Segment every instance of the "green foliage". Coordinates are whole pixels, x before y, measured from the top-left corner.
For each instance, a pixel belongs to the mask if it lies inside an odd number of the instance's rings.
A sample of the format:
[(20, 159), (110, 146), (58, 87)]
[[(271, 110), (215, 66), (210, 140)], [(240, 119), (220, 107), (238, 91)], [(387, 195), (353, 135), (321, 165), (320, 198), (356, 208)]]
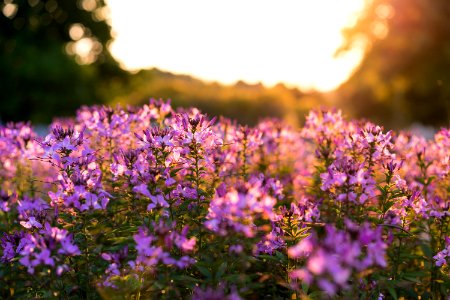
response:
[(368, 2), (367, 7), (355, 27), (346, 30), (346, 42), (343, 47), (344, 50), (362, 42), (366, 45), (366, 53), (362, 63), (347, 83), (343, 84), (339, 89), (339, 93), (342, 103), (357, 116), (370, 118), (377, 122), (381, 122), (390, 127), (401, 127), (416, 122), (437, 126), (444, 126), (450, 122), (450, 30), (448, 21), (450, 17), (450, 2), (446, 0), (429, 1), (425, 0), (373, 0)]
[[(31, 120), (35, 122), (49, 122), (51, 117), (57, 115), (72, 115), (75, 109), (81, 105), (103, 102), (101, 91), (103, 86), (108, 86), (110, 81), (116, 78), (123, 78), (124, 73), (108, 52), (107, 45), (112, 39), (109, 26), (101, 15), (106, 4), (101, 0), (88, 1), (40, 0), (15, 0), (13, 1), (4, 1), (0, 6), (3, 11), (0, 15), (0, 81), (1, 94), (0, 99), (0, 121), (17, 120)], [(85, 60), (74, 52), (74, 39), (85, 38), (93, 42), (93, 47)], [(81, 37), (68, 34), (75, 23), (83, 29)]]
[(289, 88), (282, 84), (271, 87), (266, 87), (261, 84), (247, 84), (241, 81), (233, 85), (223, 85), (216, 82), (208, 83), (187, 75), (178, 75), (156, 69), (142, 70), (135, 74), (130, 74), (128, 82), (117, 82), (106, 92), (111, 105), (119, 104), (141, 105), (147, 103), (149, 98), (172, 99), (173, 107), (197, 107), (209, 115), (222, 115), (236, 120), (243, 124), (256, 124), (259, 119), (266, 117), (275, 117), (282, 118), (293, 124), (299, 124), (306, 112), (321, 103), (326, 103), (322, 94), (313, 92), (303, 92), (295, 88)]

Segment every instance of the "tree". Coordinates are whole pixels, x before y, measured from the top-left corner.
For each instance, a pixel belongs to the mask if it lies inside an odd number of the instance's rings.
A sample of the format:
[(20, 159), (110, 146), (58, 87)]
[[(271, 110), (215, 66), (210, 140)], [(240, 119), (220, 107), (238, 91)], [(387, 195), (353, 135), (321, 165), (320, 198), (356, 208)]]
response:
[(107, 46), (112, 39), (110, 28), (105, 19), (105, 4), (103, 0), (4, 0), (0, 7), (1, 11), (0, 16), (0, 121), (17, 120), (32, 120), (38, 122), (48, 122), (52, 116), (73, 114), (76, 108), (83, 104), (102, 102), (101, 87), (116, 77), (123, 78), (124, 73), (109, 53)]
[(338, 92), (342, 101), (360, 117), (370, 117), (376, 121), (385, 123), (389, 127), (402, 127), (418, 121), (423, 124), (438, 126), (449, 124), (450, 108), (450, 22), (450, 0), (372, 0), (367, 2), (367, 8), (364, 12), (355, 26), (345, 31), (346, 41), (341, 50), (344, 51), (362, 42), (365, 46), (366, 52), (362, 63), (349, 80), (339, 88)]

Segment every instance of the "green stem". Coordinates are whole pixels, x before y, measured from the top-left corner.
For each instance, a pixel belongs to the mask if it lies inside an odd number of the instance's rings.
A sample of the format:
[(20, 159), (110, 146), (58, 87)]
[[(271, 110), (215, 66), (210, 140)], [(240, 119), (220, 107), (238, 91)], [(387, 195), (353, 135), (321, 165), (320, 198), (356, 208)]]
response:
[(199, 150), (194, 140), (193, 145), (193, 152), (195, 163), (194, 170), (196, 193), (196, 201), (197, 205), (196, 209), (197, 215), (197, 224), (199, 232), (199, 255), (200, 255), (202, 247), (202, 236), (203, 238), (202, 226), (200, 216), (201, 218), (201, 213), (200, 192), (200, 173), (199, 162), (200, 158), (198, 154), (198, 150)]
[(86, 279), (85, 290), (86, 298), (88, 299), (89, 292), (90, 286), (90, 281), (89, 266), (89, 262), (88, 243), (88, 237), (86, 225), (87, 224), (86, 219), (86, 215), (84, 212), (83, 217), (83, 233), (85, 240), (84, 251), (85, 269), (85, 273)]
[[(141, 286), (139, 286), (139, 289), (136, 295), (136, 300), (140, 300), (141, 294)], [(142, 281), (141, 273), (139, 271), (139, 283), (143, 282)]]
[(247, 179), (247, 157), (246, 153), (247, 149), (247, 137), (245, 136), (243, 143), (243, 166), (242, 171), (244, 180), (245, 179)]
[[(396, 249), (394, 263), (392, 275), (392, 278), (395, 280), (397, 278), (399, 265), (400, 261), (400, 257), (403, 240), (401, 236), (397, 239), (399, 240), (399, 244), (397, 248)], [(404, 228), (405, 218), (403, 218), (402, 223), (401, 229), (402, 231), (406, 230)]]

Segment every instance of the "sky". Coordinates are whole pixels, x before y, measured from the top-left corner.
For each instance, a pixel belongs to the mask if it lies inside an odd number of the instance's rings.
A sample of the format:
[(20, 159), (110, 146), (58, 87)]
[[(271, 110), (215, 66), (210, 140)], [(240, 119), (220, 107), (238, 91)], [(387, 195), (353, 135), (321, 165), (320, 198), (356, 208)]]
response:
[(144, 0), (107, 0), (110, 12), (110, 21), (115, 39), (110, 48), (113, 55), (127, 69), (133, 71), (143, 68), (157, 68), (179, 74), (188, 74), (207, 81), (215, 81), (226, 84), (232, 84), (239, 80), (254, 84), (260, 82), (269, 86), (282, 82), (288, 86), (325, 91), (330, 91), (346, 80), (361, 61), (363, 54), (363, 49), (354, 49), (343, 56), (336, 58), (334, 54), (342, 43), (342, 28), (353, 25), (364, 5), (364, 0), (283, 0), (279, 1), (257, 0), (166, 0), (162, 1)]

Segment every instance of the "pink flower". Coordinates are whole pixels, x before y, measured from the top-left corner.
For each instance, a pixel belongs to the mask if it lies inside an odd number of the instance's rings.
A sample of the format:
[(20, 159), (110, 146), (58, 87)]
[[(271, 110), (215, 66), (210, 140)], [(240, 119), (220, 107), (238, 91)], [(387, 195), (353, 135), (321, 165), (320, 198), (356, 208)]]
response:
[(37, 221), (36, 221), (35, 217), (29, 217), (28, 221), (21, 221), (20, 224), (24, 227), (28, 229), (33, 228), (31, 227), (42, 228), (42, 224)]

